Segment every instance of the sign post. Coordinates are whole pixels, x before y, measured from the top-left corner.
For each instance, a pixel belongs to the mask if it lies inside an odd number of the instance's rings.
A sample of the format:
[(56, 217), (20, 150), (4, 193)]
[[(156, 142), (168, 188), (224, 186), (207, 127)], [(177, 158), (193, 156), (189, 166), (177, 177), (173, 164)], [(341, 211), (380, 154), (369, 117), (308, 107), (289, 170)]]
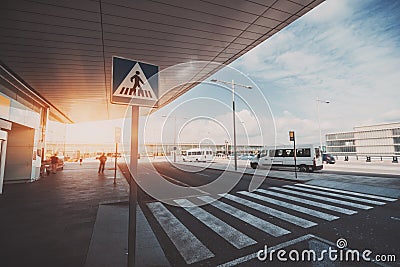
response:
[[(136, 238), (136, 218), (137, 196), (137, 184), (135, 179), (137, 178), (138, 156), (139, 110), (139, 106), (151, 107), (155, 108), (158, 100), (158, 74), (159, 70), (158, 66), (119, 57), (113, 57), (112, 74), (111, 99), (111, 103), (116, 104), (131, 105), (131, 136), (130, 159), (129, 168), (130, 172), (129, 187), (129, 214), (128, 237), (128, 267), (135, 267)], [(116, 158), (117, 156), (117, 141), (116, 143)]]
[(122, 142), (121, 141), (121, 128), (119, 127), (115, 127), (115, 153), (114, 176), (114, 180), (113, 184), (116, 185), (116, 176), (117, 168), (118, 150), (118, 143)]
[(289, 131), (289, 135), (290, 141), (293, 141), (294, 147), (294, 155), (295, 171), (295, 177), (297, 180), (297, 158), (296, 160), (297, 156), (296, 146), (295, 137), (295, 132), (293, 131)]

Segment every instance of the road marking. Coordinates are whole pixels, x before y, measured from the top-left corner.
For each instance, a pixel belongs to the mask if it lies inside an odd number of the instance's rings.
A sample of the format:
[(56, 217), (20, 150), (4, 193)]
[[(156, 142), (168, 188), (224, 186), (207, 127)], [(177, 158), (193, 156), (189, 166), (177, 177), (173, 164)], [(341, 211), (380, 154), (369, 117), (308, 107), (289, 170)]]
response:
[(255, 216), (234, 207), (209, 196), (203, 196), (197, 198), (201, 199), (201, 200), (208, 203), (214, 207), (229, 214), (230, 215), (235, 217), (261, 230), (275, 237), (281, 236), (290, 233), (290, 231), (275, 225)]
[(281, 211), (250, 201), (230, 194), (218, 194), (221, 196), (228, 199), (238, 203), (249, 207), (261, 212), (268, 214), (286, 221), (293, 224), (300, 226), (304, 228), (308, 228), (317, 225), (317, 223), (307, 220), (301, 218)]
[(184, 259), (188, 265), (200, 261), (216, 256), (183, 225), (164, 205), (159, 202), (155, 202), (153, 203), (148, 203), (147, 205), (161, 226)]
[(178, 199), (174, 201), (201, 222), (219, 235), (235, 247), (239, 249), (252, 245), (257, 243), (257, 242), (228, 224), (213, 215), (186, 199)]
[(387, 203), (378, 201), (365, 199), (350, 196), (327, 192), (319, 190), (306, 188), (287, 185), (283, 187), (299, 190), (300, 190), (313, 193), (318, 193), (318, 194), (330, 196), (335, 197), (352, 200), (360, 202), (362, 202), (374, 205), (384, 205)]
[(323, 200), (323, 201), (335, 203), (349, 206), (366, 210), (374, 208), (372, 206), (368, 206), (360, 204), (350, 202), (346, 201), (339, 200), (331, 198), (319, 196), (302, 192), (295, 191), (282, 188), (274, 187), (270, 187), (269, 189), (277, 190), (279, 191), (293, 194), (311, 198), (316, 199)]
[(316, 217), (329, 221), (332, 221), (339, 218), (340, 217), (336, 216), (322, 212), (311, 209), (293, 204), (263, 196), (245, 191), (240, 191), (242, 192), (237, 192), (239, 193), (265, 202), (270, 203), (290, 209), (303, 213)]
[(357, 213), (357, 211), (347, 209), (339, 207), (332, 205), (322, 203), (296, 197), (288, 195), (281, 194), (276, 192), (264, 190), (265, 189), (258, 189), (255, 191), (270, 195), (298, 202), (314, 206), (344, 214), (348, 215), (352, 215)]
[(344, 193), (359, 196), (367, 197), (369, 198), (376, 199), (380, 200), (393, 202), (397, 200), (396, 198), (391, 198), (374, 195), (361, 193), (351, 191), (343, 190), (336, 189), (323, 187), (305, 184), (296, 184), (296, 185), (313, 188), (326, 190), (327, 191), (331, 191), (333, 192)]
[(211, 177), (209, 175), (200, 173), (196, 173), (194, 174), (204, 176), (207, 177)]

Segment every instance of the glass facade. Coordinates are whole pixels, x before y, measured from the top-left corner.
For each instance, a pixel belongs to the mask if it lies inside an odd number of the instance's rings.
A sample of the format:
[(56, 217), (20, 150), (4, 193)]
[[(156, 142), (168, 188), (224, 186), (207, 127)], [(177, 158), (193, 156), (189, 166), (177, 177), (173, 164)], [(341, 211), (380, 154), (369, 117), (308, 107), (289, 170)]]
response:
[(327, 152), (336, 155), (351, 156), (349, 155), (366, 156), (389, 156), (398, 155), (400, 151), (400, 123), (394, 123), (390, 124), (385, 124), (361, 127), (357, 127), (358, 131), (339, 133), (326, 134)]

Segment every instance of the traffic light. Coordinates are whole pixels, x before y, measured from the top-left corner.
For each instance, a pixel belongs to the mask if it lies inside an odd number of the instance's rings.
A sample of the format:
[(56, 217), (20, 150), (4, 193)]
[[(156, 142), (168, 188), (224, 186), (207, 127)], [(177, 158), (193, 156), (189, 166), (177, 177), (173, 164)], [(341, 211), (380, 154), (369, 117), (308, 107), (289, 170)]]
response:
[(289, 131), (289, 133), (290, 141), (294, 141), (295, 139), (295, 135), (294, 131)]

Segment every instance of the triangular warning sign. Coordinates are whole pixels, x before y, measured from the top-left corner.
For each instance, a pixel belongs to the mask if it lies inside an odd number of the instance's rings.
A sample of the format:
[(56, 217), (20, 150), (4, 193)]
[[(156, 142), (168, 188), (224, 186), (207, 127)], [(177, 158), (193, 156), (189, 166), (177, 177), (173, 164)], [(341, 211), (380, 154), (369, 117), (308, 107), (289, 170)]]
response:
[(134, 66), (115, 91), (112, 96), (141, 99), (158, 101), (158, 99), (139, 64), (137, 62)]

